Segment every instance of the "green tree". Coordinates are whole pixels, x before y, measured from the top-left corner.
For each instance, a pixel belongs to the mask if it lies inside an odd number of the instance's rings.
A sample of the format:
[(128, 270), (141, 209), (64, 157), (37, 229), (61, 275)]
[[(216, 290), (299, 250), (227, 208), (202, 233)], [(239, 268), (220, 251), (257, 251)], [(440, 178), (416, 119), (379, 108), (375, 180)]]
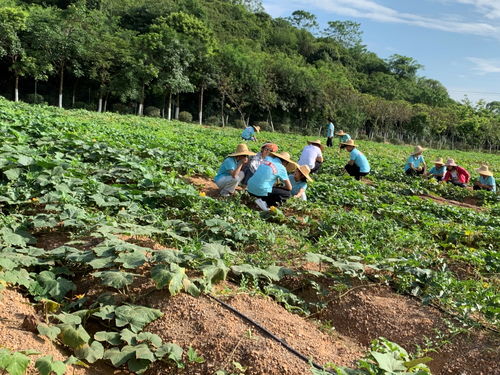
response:
[(424, 67), (418, 63), (414, 58), (410, 57), (403, 56), (398, 54), (394, 54), (387, 59), (389, 70), (400, 78), (415, 78), (416, 74), (419, 69)]
[(287, 19), (293, 26), (304, 29), (308, 30), (312, 30), (317, 29), (319, 25), (317, 21), (317, 17), (313, 14), (307, 11), (303, 10), (296, 10)]
[(322, 35), (328, 38), (330, 38), (336, 41), (346, 48), (351, 48), (360, 45), (362, 41), (362, 32), (360, 29), (361, 25), (359, 23), (352, 21), (328, 21), (328, 27), (322, 31)]

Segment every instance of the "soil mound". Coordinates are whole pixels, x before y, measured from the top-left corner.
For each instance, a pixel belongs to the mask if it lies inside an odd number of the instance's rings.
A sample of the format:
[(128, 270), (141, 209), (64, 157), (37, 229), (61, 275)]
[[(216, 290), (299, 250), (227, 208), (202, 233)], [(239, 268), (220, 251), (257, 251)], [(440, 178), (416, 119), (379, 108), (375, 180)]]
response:
[[(36, 312), (30, 302), (19, 293), (12, 290), (6, 289), (0, 292), (0, 346), (13, 351), (28, 350), (28, 349), (35, 350), (42, 354), (30, 356), (31, 361), (26, 374), (40, 374), (33, 366), (38, 358), (47, 355), (52, 355), (54, 360), (65, 360), (71, 355), (67, 353), (55, 346), (53, 342), (30, 331), (30, 329), (36, 329), (36, 324), (30, 324), (29, 328), (24, 322), (26, 317), (36, 317)], [(87, 369), (80, 367), (69, 367), (68, 373), (79, 375), (100, 375), (105, 373), (97, 367), (93, 365), (91, 369)]]
[[(183, 374), (211, 374), (218, 370), (233, 371), (232, 363), (237, 362), (247, 368), (246, 375), (301, 375), (309, 373), (309, 365), (289, 352), (277, 342), (264, 335), (258, 330), (216, 302), (206, 297), (196, 298), (183, 294), (167, 299), (160, 291), (148, 297), (152, 306), (163, 311), (166, 315), (149, 325), (148, 330), (159, 335), (166, 341), (174, 342), (184, 347), (191, 346), (204, 356), (205, 362), (201, 364), (190, 364)], [(322, 333), (315, 325), (296, 315), (290, 313), (270, 299), (241, 294), (226, 300), (229, 304), (266, 328), (285, 341), (295, 349), (320, 364), (331, 362), (339, 365), (352, 366), (355, 360), (363, 356), (362, 348), (348, 339), (339, 335), (331, 336)], [(165, 368), (157, 364), (152, 370), (152, 374), (165, 374)]]

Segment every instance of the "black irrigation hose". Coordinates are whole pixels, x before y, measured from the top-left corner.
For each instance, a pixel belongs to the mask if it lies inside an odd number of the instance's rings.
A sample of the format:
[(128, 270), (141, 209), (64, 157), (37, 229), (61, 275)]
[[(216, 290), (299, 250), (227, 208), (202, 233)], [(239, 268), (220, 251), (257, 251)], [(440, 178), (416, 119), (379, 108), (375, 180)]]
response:
[(316, 368), (320, 370), (332, 374), (336, 374), (331, 371), (326, 369), (320, 365), (311, 360), (290, 346), (283, 340), (276, 336), (268, 330), (256, 322), (233, 307), (219, 299), (210, 294), (206, 294), (206, 295), (237, 315), (259, 329), (261, 331), (271, 338), (279, 343), (286, 349), (293, 354), (305, 362), (310, 364)]

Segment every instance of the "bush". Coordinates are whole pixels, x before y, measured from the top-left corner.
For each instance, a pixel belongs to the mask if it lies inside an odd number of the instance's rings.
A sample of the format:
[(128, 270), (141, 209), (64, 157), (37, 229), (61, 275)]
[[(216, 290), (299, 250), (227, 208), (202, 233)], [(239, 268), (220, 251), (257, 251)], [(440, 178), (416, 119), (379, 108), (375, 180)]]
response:
[(34, 104), (40, 104), (44, 102), (44, 98), (42, 95), (38, 94), (28, 94), (26, 97), (26, 102)]
[(116, 103), (112, 105), (113, 112), (116, 112), (120, 114), (130, 114), (133, 112), (131, 107), (126, 105), (122, 103)]
[(385, 138), (382, 136), (377, 136), (379, 135), (375, 136), (374, 135), (373, 141), (381, 143), (385, 141)]
[(388, 142), (394, 145), (404, 145), (404, 142), (402, 140), (395, 138), (391, 138), (387, 141), (390, 141)]
[(97, 108), (96, 104), (88, 103), (80, 101), (76, 101), (73, 105), (72, 108), (75, 109), (82, 109), (92, 111), (96, 111), (97, 109)]
[(222, 125), (221, 117), (219, 116), (210, 116), (206, 119), (205, 123), (208, 125), (213, 125), (218, 126)]
[(368, 136), (365, 134), (359, 134), (357, 138), (359, 140), (368, 140)]
[(290, 124), (286, 123), (287, 124), (277, 124), (275, 125), (276, 129), (277, 130), (284, 133), (289, 133), (291, 128)]
[(144, 114), (145, 116), (154, 117), (161, 117), (161, 111), (159, 108), (152, 106), (147, 106), (144, 110)]
[(254, 123), (254, 125), (256, 125), (260, 127), (262, 131), (271, 131), (272, 129), (270, 125), (267, 121), (259, 121)]
[(234, 122), (234, 126), (237, 128), (246, 128), (247, 125), (246, 124), (243, 120), (239, 119), (236, 119)]
[(190, 113), (186, 111), (181, 111), (179, 114), (178, 120), (182, 122), (192, 122), (193, 117), (192, 117), (191, 113)]

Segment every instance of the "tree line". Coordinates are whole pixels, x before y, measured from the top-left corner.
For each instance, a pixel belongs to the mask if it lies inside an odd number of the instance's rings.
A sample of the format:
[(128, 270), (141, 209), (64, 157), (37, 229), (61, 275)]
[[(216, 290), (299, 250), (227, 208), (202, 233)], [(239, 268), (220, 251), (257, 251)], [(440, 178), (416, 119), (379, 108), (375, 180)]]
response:
[(355, 136), (394, 142), (419, 142), (435, 147), (481, 148), (496, 152), (500, 146), (500, 102), (454, 102), (441, 82), (418, 75), (421, 65), (413, 58), (396, 54), (384, 60), (363, 46), (360, 24), (350, 21), (331, 21), (321, 30), (314, 14), (299, 9), (286, 18), (273, 18), (264, 12), (261, 2), (256, 0), (54, 0), (37, 1), (0, 0), (0, 93), (10, 99), (68, 107), (190, 120), (220, 125), (256, 123), (271, 130), (294, 131), (310, 134), (320, 133), (327, 117), (333, 117), (338, 126)]

